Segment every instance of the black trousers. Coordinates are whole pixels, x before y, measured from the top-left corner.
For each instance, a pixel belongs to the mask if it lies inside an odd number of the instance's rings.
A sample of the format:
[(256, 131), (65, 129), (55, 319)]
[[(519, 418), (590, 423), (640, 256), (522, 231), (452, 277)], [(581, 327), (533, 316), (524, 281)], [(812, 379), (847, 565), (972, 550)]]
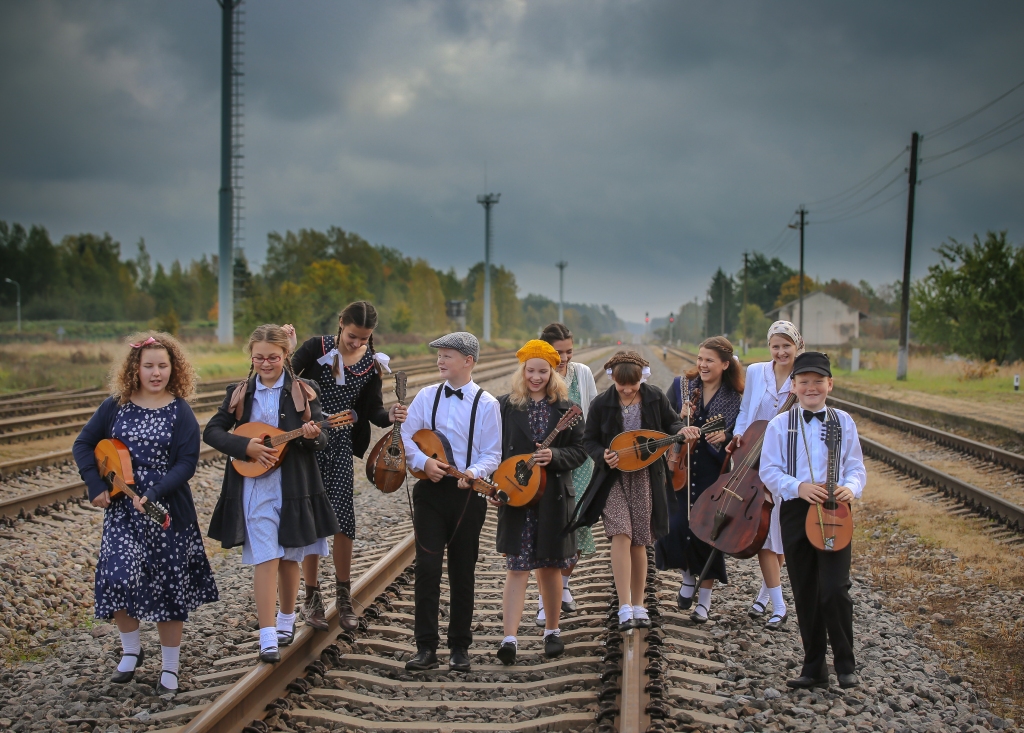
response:
[(472, 642), (471, 626), (475, 599), (475, 567), (478, 557), (480, 532), (487, 512), (487, 501), (476, 491), (458, 489), (456, 479), (448, 477), (437, 483), (420, 479), (413, 488), (414, 526), (416, 538), (415, 595), (415, 637), (418, 648), (437, 649), (439, 642), (439, 608), (442, 568), (446, 546), (449, 585), (451, 592), (447, 642), (448, 648), (468, 648)]
[(793, 592), (805, 656), (801, 674), (822, 679), (827, 675), (826, 660), (827, 643), (831, 644), (836, 674), (855, 673), (855, 662), (853, 648), (853, 604), (849, 592), (850, 586), (851, 545), (838, 552), (819, 551), (806, 538), (805, 523), (809, 503), (801, 499), (783, 501), (780, 511), (780, 525), (788, 572)]

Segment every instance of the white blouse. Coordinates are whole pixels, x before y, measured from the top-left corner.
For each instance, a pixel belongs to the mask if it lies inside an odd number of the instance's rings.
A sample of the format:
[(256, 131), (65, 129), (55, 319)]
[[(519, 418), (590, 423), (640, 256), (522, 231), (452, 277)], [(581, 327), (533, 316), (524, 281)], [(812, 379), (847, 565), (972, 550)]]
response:
[(746, 369), (745, 387), (740, 409), (734, 429), (734, 435), (742, 435), (750, 424), (758, 420), (770, 420), (775, 417), (791, 391), (791, 379), (785, 380), (780, 390), (776, 390), (776, 381), (773, 369), (773, 361), (750, 364)]
[(597, 394), (596, 382), (592, 371), (588, 365), (582, 363), (570, 361), (568, 366), (575, 371), (577, 381), (579, 386), (581, 398), (581, 405), (584, 420), (586, 420), (589, 410), (590, 403), (596, 398)]

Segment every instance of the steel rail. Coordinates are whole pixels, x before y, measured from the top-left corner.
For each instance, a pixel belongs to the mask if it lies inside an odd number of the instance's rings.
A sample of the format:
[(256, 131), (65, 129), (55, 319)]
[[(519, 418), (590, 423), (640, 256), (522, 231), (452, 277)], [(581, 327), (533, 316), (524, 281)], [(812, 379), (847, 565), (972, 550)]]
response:
[(876, 442), (862, 436), (860, 440), (863, 452), (926, 484), (934, 486), (949, 495), (963, 502), (979, 513), (996, 519), (1020, 531), (1024, 531), (1024, 508), (1007, 501), (985, 490), (967, 483)]

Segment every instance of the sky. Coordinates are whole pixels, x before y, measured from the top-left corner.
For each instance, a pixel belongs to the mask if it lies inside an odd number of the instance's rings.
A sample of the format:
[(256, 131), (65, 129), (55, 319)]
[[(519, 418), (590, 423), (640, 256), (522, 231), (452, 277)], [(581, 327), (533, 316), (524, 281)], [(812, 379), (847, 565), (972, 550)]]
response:
[[(514, 271), (521, 293), (558, 297), (558, 260), (566, 259), (565, 300), (608, 304), (629, 321), (667, 313), (705, 293), (714, 270), (739, 271), (744, 250), (772, 254), (797, 267), (797, 231), (787, 228), (799, 204), (807, 204), (806, 270), (810, 276), (885, 284), (901, 278), (906, 224), (907, 150), (913, 130), (924, 134), (914, 233), (913, 276), (923, 277), (941, 242), (1006, 229), (1012, 242), (1024, 242), (1024, 139), (1024, 87), (951, 129), (942, 129), (1024, 82), (1024, 4), (1017, 2), (695, 2), (676, 0), (492, 0), (434, 1), (250, 0), (245, 3), (245, 252), (253, 263), (263, 262), (267, 232), (338, 226), (460, 274), (483, 257), (484, 213), (475, 196), (495, 191), (493, 261)], [(157, 261), (188, 260), (217, 252), (220, 118), (220, 10), (215, 0), (13, 0), (0, 4), (0, 220), (45, 226), (54, 238), (78, 232), (109, 232), (131, 257), (141, 236)], [(1006, 146), (946, 173), (1002, 143)]]

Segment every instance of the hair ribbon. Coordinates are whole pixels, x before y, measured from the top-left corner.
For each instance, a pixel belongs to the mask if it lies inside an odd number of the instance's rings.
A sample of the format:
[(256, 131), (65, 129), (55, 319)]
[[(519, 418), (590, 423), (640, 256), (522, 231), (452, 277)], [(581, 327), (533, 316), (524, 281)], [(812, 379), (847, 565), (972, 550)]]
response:
[(137, 343), (133, 343), (129, 344), (131, 348), (135, 349), (139, 349), (152, 344), (160, 344), (154, 336), (150, 336), (142, 342)]

